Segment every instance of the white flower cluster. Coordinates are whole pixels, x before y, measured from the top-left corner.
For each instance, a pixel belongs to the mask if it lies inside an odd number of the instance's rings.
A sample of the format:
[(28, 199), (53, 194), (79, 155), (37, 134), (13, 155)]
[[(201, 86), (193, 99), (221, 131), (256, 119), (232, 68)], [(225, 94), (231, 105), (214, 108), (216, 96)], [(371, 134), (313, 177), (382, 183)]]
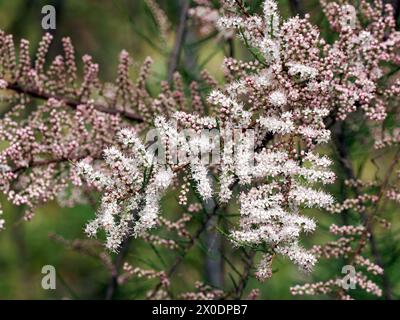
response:
[(286, 105), (287, 101), (286, 94), (279, 90), (275, 90), (277, 91), (273, 91), (269, 96), (269, 101), (273, 106), (280, 107)]
[[(104, 150), (104, 161), (108, 168), (96, 168), (85, 160), (78, 163), (77, 168), (78, 174), (84, 176), (89, 185), (103, 192), (100, 206), (96, 218), (86, 226), (86, 233), (91, 236), (95, 236), (99, 229), (105, 230), (107, 237), (107, 247), (112, 250), (117, 250), (124, 239), (129, 236), (144, 236), (146, 232), (157, 224), (159, 209), (159, 203), (164, 192), (171, 184), (174, 177), (174, 168), (188, 167), (198, 193), (205, 200), (212, 197), (213, 190), (207, 167), (208, 163), (202, 163), (201, 152), (208, 152), (213, 148), (213, 144), (204, 136), (195, 135), (188, 139), (184, 130), (180, 131), (172, 121), (167, 121), (164, 117), (160, 116), (155, 119), (154, 123), (160, 139), (159, 150), (147, 149), (133, 130), (123, 129), (117, 134), (118, 146), (112, 146)], [(209, 128), (216, 125), (215, 119), (208, 117), (195, 119), (198, 123)], [(166, 153), (166, 163), (159, 162), (154, 151)], [(184, 118), (188, 118), (186, 114)]]
[[(206, 200), (212, 197), (212, 187), (211, 182), (208, 176), (208, 170), (205, 164), (201, 160), (199, 153), (199, 150), (208, 151), (213, 147), (210, 142), (200, 138), (188, 139), (187, 140), (183, 132), (179, 132), (172, 122), (168, 122), (164, 117), (158, 116), (155, 121), (155, 126), (159, 131), (160, 136), (164, 143), (164, 147), (173, 152), (179, 152), (181, 156), (179, 158), (179, 166), (189, 165), (192, 179), (195, 181), (197, 190), (201, 197)], [(170, 154), (169, 156), (175, 156)]]
[(156, 225), (159, 208), (159, 201), (163, 193), (173, 181), (173, 173), (171, 169), (152, 163), (153, 155), (147, 152), (144, 146), (133, 130), (123, 129), (117, 136), (121, 148), (111, 147), (104, 151), (104, 158), (109, 170), (101, 169), (96, 169), (85, 161), (78, 162), (77, 167), (78, 173), (84, 177), (89, 184), (103, 191), (100, 208), (95, 219), (86, 226), (86, 233), (91, 236), (95, 236), (100, 228), (107, 234), (107, 248), (116, 251), (125, 238), (132, 235), (137, 236), (141, 235)]
[[(234, 244), (255, 247), (263, 250), (264, 256), (257, 274), (263, 279), (270, 277), (272, 258), (277, 254), (284, 255), (305, 270), (311, 270), (317, 259), (300, 245), (300, 234), (315, 231), (315, 221), (300, 214), (301, 209), (312, 207), (326, 208), (332, 205), (333, 199), (329, 194), (312, 188), (313, 183), (325, 184), (334, 182), (335, 176), (329, 169), (331, 163), (329, 159), (314, 152), (315, 145), (329, 140), (329, 131), (324, 128), (323, 119), (329, 111), (322, 105), (315, 108), (298, 106), (308, 103), (299, 99), (312, 99), (312, 94), (298, 93), (298, 79), (310, 81), (304, 90), (310, 92), (324, 86), (313, 80), (317, 74), (317, 70), (302, 64), (290, 63), (289, 68), (283, 67), (285, 63), (280, 56), (280, 29), (276, 1), (269, 0), (264, 2), (264, 16), (251, 18), (245, 17), (229, 17), (221, 19), (220, 24), (225, 27), (238, 27), (248, 33), (244, 36), (265, 55), (265, 60), (273, 63), (268, 67), (261, 67), (244, 79), (234, 80), (224, 88), (212, 91), (208, 98), (209, 103), (219, 108), (219, 119), (176, 111), (169, 120), (158, 115), (153, 122), (159, 138), (157, 157), (147, 149), (133, 131), (124, 128), (118, 135), (119, 147), (111, 147), (104, 151), (105, 162), (110, 171), (97, 170), (84, 161), (78, 165), (79, 170), (91, 185), (103, 191), (103, 198), (96, 219), (89, 224), (86, 231), (93, 236), (99, 228), (106, 230), (108, 247), (116, 250), (124, 238), (131, 235), (140, 236), (156, 225), (159, 208), (159, 202), (164, 192), (171, 184), (176, 170), (185, 169), (202, 199), (207, 200), (213, 196), (213, 184), (210, 178), (209, 162), (202, 159), (202, 154), (216, 148), (209, 138), (198, 134), (204, 129), (219, 129), (221, 140), (218, 144), (221, 158), (218, 166), (212, 168), (213, 172), (218, 172), (219, 191), (218, 198), (221, 203), (227, 203), (233, 195), (233, 186), (237, 183), (245, 190), (240, 193), (240, 227), (231, 233)], [(159, 155), (164, 153), (166, 162), (158, 163)], [(296, 150), (296, 143), (301, 150)]]
[(138, 235), (142, 235), (149, 229), (155, 226), (159, 210), (159, 202), (163, 193), (163, 191), (167, 189), (171, 183), (173, 178), (173, 174), (172, 170), (168, 168), (160, 170), (155, 174), (152, 182), (147, 186), (144, 199), (144, 205), (143, 209), (139, 211), (139, 219), (140, 223), (136, 224), (134, 230), (134, 234)]
[(303, 126), (298, 129), (298, 132), (306, 139), (312, 140), (316, 140), (317, 143), (327, 143), (330, 139), (331, 132), (329, 130), (325, 129), (317, 128), (309, 126)]
[(331, 161), (325, 157), (320, 157), (311, 153), (307, 154), (304, 159), (309, 163), (309, 167), (302, 166), (297, 162), (290, 158), (288, 154), (284, 152), (263, 151), (255, 155), (256, 162), (251, 171), (251, 176), (248, 180), (271, 177), (276, 179), (257, 187), (252, 187), (249, 192), (243, 192), (239, 199), (241, 207), (241, 216), (240, 229), (232, 233), (234, 243), (245, 245), (260, 245), (267, 244), (272, 251), (286, 256), (305, 270), (311, 270), (315, 262), (315, 258), (299, 246), (300, 232), (312, 232), (315, 228), (314, 221), (299, 214), (300, 206), (327, 208), (333, 203), (333, 198), (328, 194), (322, 191), (318, 191), (304, 185), (299, 181), (330, 183), (334, 181), (334, 173), (328, 170)]
[(298, 161), (291, 159), (287, 153), (280, 151), (276, 152), (263, 150), (262, 152), (255, 154), (255, 165), (252, 169), (252, 174), (253, 178), (276, 177), (284, 175), (295, 177), (302, 178), (309, 182), (321, 182), (325, 184), (333, 183), (335, 178), (335, 174), (327, 169), (329, 159), (325, 157), (320, 157), (310, 152), (304, 160), (312, 159), (313, 161), (309, 160), (310, 164), (307, 168), (305, 165), (300, 165)]
[(249, 124), (252, 113), (244, 109), (244, 105), (236, 101), (234, 97), (228, 96), (224, 94), (218, 90), (213, 90), (210, 94), (208, 98), (209, 102), (214, 105), (219, 105), (222, 113), (229, 113), (232, 118), (238, 121), (239, 124), (245, 125)]
[(261, 246), (266, 244), (273, 252), (283, 254), (305, 270), (311, 270), (316, 260), (313, 256), (302, 248), (299, 243), (300, 232), (312, 232), (315, 228), (314, 221), (299, 214), (301, 207), (314, 207), (327, 208), (332, 205), (334, 199), (330, 195), (307, 186), (307, 184), (316, 182), (325, 183), (332, 183), (336, 177), (328, 168), (330, 162), (329, 158), (319, 156), (310, 152), (304, 156), (302, 163), (291, 158), (287, 152), (264, 150), (255, 154), (255, 163), (253, 168), (247, 170), (248, 175), (244, 177), (236, 173), (240, 182), (248, 184), (252, 181), (264, 181), (262, 179), (268, 178), (267, 182), (257, 187), (252, 187), (249, 192), (243, 192), (239, 199), (241, 211), (240, 229), (232, 233), (233, 241), (240, 245)]
[(260, 281), (264, 281), (272, 276), (272, 265), (273, 255), (268, 253), (265, 253), (259, 263), (257, 270), (255, 274), (256, 278)]
[(280, 19), (276, 2), (273, 0), (265, 0), (263, 8), (263, 17), (256, 16), (242, 17), (234, 15), (220, 18), (217, 25), (219, 29), (239, 29), (242, 35), (250, 45), (260, 50), (264, 55), (267, 62), (272, 62), (279, 61), (280, 57), (280, 44), (279, 40), (280, 24)]
[(300, 232), (311, 232), (316, 228), (313, 220), (299, 214), (301, 207), (314, 207), (327, 208), (333, 204), (333, 197), (322, 191), (315, 190), (307, 186), (307, 183), (319, 182), (324, 183), (332, 183), (335, 178), (335, 174), (327, 169), (331, 162), (325, 157), (320, 157), (310, 152), (304, 158), (303, 164), (290, 158), (288, 153), (281, 151), (264, 151), (255, 154), (255, 162), (254, 167), (248, 170), (249, 174), (244, 182), (249, 183), (250, 181), (268, 178), (268, 182), (256, 187), (252, 187), (249, 192), (243, 192), (240, 197), (241, 214), (240, 229), (232, 233), (233, 241), (240, 245), (261, 246), (267, 244), (270, 251), (284, 255), (305, 270), (311, 270), (316, 260), (313, 255), (302, 248), (299, 243)]
[(288, 112), (284, 112), (280, 118), (273, 116), (275, 117), (261, 117), (259, 120), (260, 125), (264, 128), (273, 133), (283, 134), (287, 134), (294, 131), (294, 124), (292, 120), (291, 121), (292, 115)]
[(267, 36), (272, 37), (278, 34), (279, 32), (279, 28), (280, 18), (278, 12), (278, 7), (276, 2), (272, 0), (265, 0), (263, 6), (264, 20), (266, 23), (266, 30)]
[(235, 179), (234, 170), (235, 172), (234, 147), (233, 132), (229, 126), (221, 127), (221, 134), (225, 137), (224, 146), (222, 153), (220, 169), (220, 174), (219, 178), (220, 188), (218, 196), (221, 203), (227, 203), (231, 199), (232, 193), (230, 186), (234, 183)]
[(300, 80), (304, 81), (305, 80), (313, 79), (317, 76), (318, 72), (315, 68), (300, 64), (296, 63), (288, 63), (289, 69), (289, 74), (293, 76), (298, 76)]
[[(287, 56), (280, 48), (287, 31), (281, 31), (276, 1), (266, 0), (264, 4), (262, 17), (245, 17), (229, 16), (221, 19), (219, 27), (238, 28), (249, 45), (259, 49), (268, 67), (259, 69), (244, 79), (236, 80), (226, 86), (224, 93), (215, 90), (208, 99), (212, 104), (219, 105), (221, 112), (226, 118), (221, 129), (227, 131), (237, 126), (242, 128), (244, 132), (248, 131), (247, 124), (255, 122), (259, 128), (253, 137), (253, 144), (243, 136), (233, 139), (225, 139), (219, 178), (220, 185), (219, 200), (226, 203), (232, 196), (231, 187), (235, 181), (244, 186), (248, 186), (249, 191), (242, 192), (239, 198), (241, 219), (239, 228), (231, 233), (234, 244), (255, 247), (265, 252), (256, 275), (261, 279), (269, 278), (271, 271), (272, 257), (277, 253), (286, 256), (304, 270), (311, 270), (317, 260), (311, 253), (302, 248), (299, 241), (301, 233), (308, 233), (315, 230), (315, 221), (299, 214), (301, 209), (310, 207), (327, 208), (333, 204), (332, 196), (311, 186), (315, 183), (326, 184), (334, 182), (335, 176), (329, 169), (331, 162), (326, 156), (320, 156), (314, 152), (315, 145), (327, 142), (330, 138), (330, 131), (325, 129), (323, 119), (329, 111), (323, 104), (315, 108), (299, 107), (299, 85), (308, 80), (304, 90), (319, 92), (327, 89), (325, 83), (317, 83), (315, 79), (319, 73), (317, 69), (291, 60), (285, 61)], [(273, 141), (272, 146), (257, 149), (268, 135)], [(248, 104), (240, 100), (247, 95), (253, 95)], [(300, 149), (304, 146), (307, 150), (296, 150), (295, 146), (299, 140)], [(312, 98), (308, 93), (301, 93), (303, 97)], [(262, 101), (255, 101), (254, 97), (261, 97)], [(245, 113), (246, 122), (242, 120)]]
[(7, 81), (3, 80), (5, 79), (0, 79), (0, 89), (6, 89), (8, 84)]
[(240, 197), (241, 212), (240, 230), (236, 230), (232, 234), (233, 241), (240, 245), (260, 246), (267, 245), (272, 251), (286, 256), (298, 265), (305, 270), (311, 270), (314, 265), (316, 260), (313, 255), (309, 253), (299, 245), (299, 239), (301, 232), (310, 232), (314, 231), (316, 225), (312, 219), (299, 215), (298, 208), (295, 203), (287, 200), (278, 183), (272, 183), (256, 187), (251, 188), (249, 192), (243, 192)]

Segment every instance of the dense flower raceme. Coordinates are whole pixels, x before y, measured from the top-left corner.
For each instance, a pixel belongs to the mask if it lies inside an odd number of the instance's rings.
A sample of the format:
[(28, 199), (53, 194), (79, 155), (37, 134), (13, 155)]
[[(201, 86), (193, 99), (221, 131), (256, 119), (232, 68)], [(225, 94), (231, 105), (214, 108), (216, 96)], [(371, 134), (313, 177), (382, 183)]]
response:
[[(26, 218), (31, 218), (34, 208), (56, 197), (63, 203), (71, 204), (76, 200), (85, 200), (85, 195), (79, 189), (71, 188), (71, 181), (75, 180), (74, 172), (70, 171), (71, 163), (89, 157), (94, 160), (101, 160), (103, 150), (113, 143), (113, 139), (121, 128), (137, 122), (136, 129), (141, 131), (156, 114), (162, 113), (167, 115), (177, 109), (183, 108), (185, 103), (179, 86), (181, 81), (179, 75), (175, 75), (175, 86), (177, 90), (172, 91), (164, 82), (162, 92), (154, 99), (146, 90), (145, 85), (152, 62), (150, 58), (146, 59), (139, 72), (139, 77), (135, 84), (130, 80), (128, 75), (131, 59), (126, 51), (121, 52), (118, 74), (115, 84), (107, 83), (101, 84), (97, 78), (98, 67), (87, 54), (82, 58), (84, 65), (83, 82), (77, 83), (77, 71), (73, 46), (68, 38), (63, 38), (64, 56), (57, 56), (46, 72), (42, 64), (51, 41), (51, 36), (47, 34), (40, 43), (34, 68), (30, 68), (30, 63), (21, 59), (25, 55), (28, 60), (29, 43), (25, 40), (21, 40), (21, 50), (18, 68), (15, 61), (15, 51), (12, 36), (0, 32), (1, 64), (1, 87), (5, 93), (1, 98), (6, 102), (15, 106), (4, 114), (1, 121), (0, 134), (3, 141), (7, 141), (7, 146), (1, 153), (1, 190), (13, 204), (27, 206)], [(192, 101), (196, 99), (198, 108), (202, 108), (196, 83), (192, 83)], [(30, 109), (34, 102), (32, 98), (40, 98), (46, 101), (32, 111)], [(206, 81), (212, 80), (205, 72)], [(68, 197), (74, 198), (69, 202)]]
[[(231, 234), (232, 241), (237, 245), (268, 246), (268, 254), (280, 253), (288, 257), (305, 270), (311, 270), (316, 259), (298, 245), (301, 232), (312, 232), (315, 228), (315, 221), (300, 215), (300, 207), (327, 207), (333, 203), (332, 197), (321, 191), (312, 189), (306, 184), (318, 183), (332, 183), (335, 175), (327, 169), (331, 161), (312, 152), (315, 144), (329, 141), (329, 132), (325, 129), (323, 120), (329, 112), (325, 94), (328, 89), (326, 83), (315, 81), (319, 71), (312, 67), (290, 61), (286, 69), (281, 59), (286, 58), (277, 51), (278, 56), (270, 68), (260, 66), (258, 72), (244, 80), (237, 80), (230, 83), (224, 89), (212, 91), (208, 97), (209, 103), (219, 109), (219, 119), (185, 115), (182, 111), (174, 116), (181, 128), (217, 127), (217, 121), (224, 137), (220, 168), (213, 168), (220, 176), (219, 200), (223, 202), (229, 201), (232, 195), (231, 186), (237, 179), (240, 186), (257, 184), (239, 198), (242, 218), (240, 228)], [(90, 225), (89, 232), (99, 225), (106, 230), (111, 248), (115, 246), (114, 238), (121, 244), (124, 235), (128, 234), (129, 223), (121, 212), (126, 210), (127, 219), (135, 220), (128, 216), (138, 209), (138, 220), (132, 229), (146, 230), (154, 225), (157, 218), (159, 193), (161, 189), (152, 182), (160, 174), (167, 176), (164, 171), (158, 172), (157, 165), (153, 169), (151, 177), (146, 177), (145, 170), (149, 164), (136, 173), (131, 157), (127, 158), (115, 150), (109, 149), (104, 152), (106, 162), (112, 169), (112, 178), (97, 173), (84, 163), (79, 166), (81, 172), (92, 182), (100, 181), (99, 187), (110, 191), (105, 193), (98, 218)], [(179, 163), (178, 167), (186, 166), (200, 196), (206, 201), (214, 195), (208, 170), (195, 151), (200, 148), (207, 152), (207, 142), (198, 137), (187, 140), (170, 122), (159, 116), (154, 123), (165, 146), (167, 160), (171, 161), (175, 156), (171, 150), (178, 150), (188, 156), (188, 162)], [(237, 127), (242, 130), (257, 128), (255, 135), (246, 134), (231, 140), (227, 139), (230, 131)], [(251, 104), (241, 96), (250, 87), (250, 95), (261, 97), (259, 101)], [(272, 146), (265, 148), (265, 136), (275, 135)], [(146, 200), (137, 196), (144, 183), (150, 183), (145, 189)], [(293, 106), (296, 102), (300, 105), (317, 105), (320, 107), (298, 109)], [(286, 37), (277, 34), (270, 40), (276, 44)], [(119, 182), (125, 175), (130, 177), (125, 187)], [(298, 153), (294, 146), (299, 143), (304, 149)], [(120, 221), (117, 228), (113, 222), (116, 215)], [(143, 160), (154, 156), (143, 154)], [(144, 150), (143, 145), (132, 148)], [(294, 97), (289, 93), (295, 91), (298, 95)], [(274, 179), (266, 184), (265, 179)], [(230, 59), (225, 64), (230, 67)], [(276, 34), (280, 31), (276, 25)], [(144, 208), (139, 207), (142, 201)]]
[[(215, 12), (210, 1), (197, 1), (190, 16), (202, 19), (202, 25), (212, 24), (228, 38), (235, 30), (256, 59), (246, 62), (226, 57), (223, 64), (227, 84), (220, 88), (208, 73), (202, 73), (201, 82), (211, 90), (204, 96), (197, 81), (189, 85), (190, 97), (186, 97), (182, 78), (176, 72), (172, 85), (162, 82), (159, 96), (152, 97), (145, 86), (152, 60), (146, 58), (135, 84), (128, 76), (131, 59), (126, 51), (121, 52), (117, 78), (114, 84), (100, 82), (98, 76), (99, 67), (88, 54), (83, 57), (83, 80), (79, 83), (73, 47), (68, 38), (63, 39), (64, 55), (57, 56), (45, 70), (45, 59), (52, 37), (46, 34), (40, 43), (34, 66), (30, 62), (29, 42), (22, 40), (17, 64), (12, 36), (0, 32), (0, 90), (4, 92), (3, 99), (13, 106), (1, 119), (0, 136), (8, 144), (0, 153), (0, 188), (10, 202), (27, 207), (25, 218), (30, 219), (35, 208), (55, 198), (64, 206), (89, 200), (91, 191), (98, 190), (102, 195), (95, 219), (88, 223), (85, 230), (92, 237), (102, 230), (106, 233), (106, 247), (117, 252), (124, 240), (133, 236), (174, 249), (179, 245), (151, 233), (157, 225), (176, 231), (184, 238), (191, 238), (184, 226), (186, 219), (174, 223), (164, 220), (159, 203), (164, 194), (180, 185), (179, 203), (196, 213), (195, 203), (188, 204), (188, 186), (193, 186), (200, 203), (205, 207), (214, 201), (219, 207), (237, 201), (240, 207), (240, 222), (226, 234), (234, 246), (263, 252), (255, 276), (262, 281), (271, 277), (273, 259), (277, 254), (286, 257), (305, 271), (311, 271), (318, 258), (346, 258), (351, 265), (364, 268), (374, 275), (383, 275), (383, 268), (362, 256), (371, 230), (370, 215), (384, 196), (394, 200), (400, 199), (398, 189), (386, 181), (376, 185), (358, 181), (350, 174), (346, 185), (356, 196), (336, 203), (324, 186), (335, 182), (336, 176), (331, 169), (332, 160), (318, 149), (319, 145), (336, 144), (338, 139), (331, 140), (334, 125), (361, 110), (369, 121), (383, 121), (392, 111), (391, 104), (399, 94), (399, 82), (386, 84), (387, 71), (382, 64), (399, 65), (400, 34), (395, 29), (392, 8), (375, 1), (373, 5), (361, 0), (358, 9), (348, 3), (321, 3), (329, 22), (338, 35), (334, 43), (327, 43), (305, 15), (282, 21), (275, 1), (265, 0), (260, 15), (250, 15), (241, 1), (222, 1), (222, 8)], [(358, 212), (365, 224), (361, 226), (332, 226), (330, 231), (340, 239), (308, 250), (299, 243), (301, 235), (316, 231), (317, 220), (306, 215), (307, 208), (323, 209), (333, 213)], [(335, 278), (324, 282), (292, 288), (292, 294), (335, 294), (344, 299), (352, 298), (343, 289), (339, 280)], [(133, 276), (159, 278), (163, 287), (170, 286), (167, 273), (137, 269), (126, 264), (124, 281)], [(398, 135), (375, 128), (374, 138), (378, 148), (389, 147), (399, 143)], [(223, 293), (199, 284), (196, 288), (201, 292), (183, 294), (186, 298), (223, 297)], [(359, 271), (355, 282), (369, 293), (382, 294), (378, 286)], [(148, 1), (165, 36), (169, 23), (154, 1)], [(39, 98), (46, 101), (32, 110), (33, 98)], [(150, 296), (166, 297), (167, 291), (154, 291)], [(5, 221), (0, 218), (0, 228), (4, 228)]]
[(144, 146), (137, 137), (135, 133), (127, 129), (120, 132), (118, 137), (123, 149), (127, 150), (126, 154), (113, 146), (104, 151), (105, 163), (110, 167), (110, 175), (97, 171), (89, 164), (83, 161), (78, 164), (78, 173), (84, 175), (89, 183), (104, 193), (97, 218), (87, 225), (86, 232), (90, 235), (95, 235), (100, 227), (107, 233), (107, 247), (113, 250), (117, 250), (121, 243), (131, 232), (132, 222), (137, 218), (137, 222), (133, 227), (133, 234), (141, 235), (156, 224), (160, 198), (171, 183), (173, 178), (173, 173), (171, 169), (153, 165), (152, 156), (146, 151)]

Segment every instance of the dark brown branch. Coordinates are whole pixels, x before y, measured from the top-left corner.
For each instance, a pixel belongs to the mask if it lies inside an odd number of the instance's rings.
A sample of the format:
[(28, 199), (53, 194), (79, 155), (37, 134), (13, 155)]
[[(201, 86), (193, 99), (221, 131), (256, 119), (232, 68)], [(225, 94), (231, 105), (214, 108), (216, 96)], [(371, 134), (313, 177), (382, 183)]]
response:
[(118, 287), (118, 283), (119, 271), (122, 265), (124, 259), (128, 251), (131, 239), (133, 238), (129, 237), (122, 242), (121, 248), (116, 257), (113, 266), (113, 272), (107, 288), (105, 300), (112, 300)]
[(180, 19), (176, 35), (174, 47), (169, 60), (168, 69), (167, 80), (170, 84), (173, 78), (173, 75), (177, 68), (179, 62), (182, 49), (184, 43), (187, 30), (187, 23), (188, 13), (190, 6), (190, 0), (183, 0), (183, 3), (180, 15)]
[[(219, 287), (220, 289), (223, 285), (224, 279), (222, 268), (223, 264), (222, 256), (221, 258), (222, 242), (221, 236), (218, 232), (215, 227), (217, 223), (217, 217), (215, 216), (208, 221), (204, 238), (205, 245), (206, 249), (205, 266), (205, 271), (207, 282), (214, 287)], [(213, 212), (216, 204), (214, 199), (212, 199), (203, 205), (206, 212)]]
[[(90, 155), (87, 154), (76, 157), (75, 157), (67, 158), (69, 157), (60, 158), (37, 160), (36, 161), (32, 160), (29, 162), (28, 166), (23, 166), (12, 169), (12, 172), (17, 174), (18, 173), (23, 170), (35, 167), (40, 167), (47, 166), (51, 164), (63, 163), (70, 162), (74, 162), (72, 163), (78, 162), (84, 159)], [(101, 159), (100, 155), (92, 155), (91, 157), (95, 160), (97, 160)]]
[(245, 250), (244, 253), (244, 270), (238, 285), (234, 292), (234, 298), (239, 300), (242, 298), (243, 292), (245, 288), (248, 281), (250, 275), (250, 271), (253, 265), (254, 260), (255, 256), (255, 252), (253, 251), (249, 253), (248, 254)]
[[(80, 101), (68, 98), (55, 95), (51, 95), (47, 93), (28, 88), (24, 88), (17, 83), (12, 83), (7, 85), (7, 89), (14, 91), (20, 94), (25, 94), (35, 98), (46, 100), (53, 98), (59, 101), (63, 101), (65, 105), (75, 109), (81, 104), (86, 104)], [(143, 122), (143, 118), (135, 113), (125, 110), (120, 110), (109, 108), (106, 106), (99, 104), (94, 104), (94, 108), (98, 111), (106, 113), (115, 115), (119, 114), (122, 118), (136, 122)]]
[(303, 9), (301, 4), (301, 0), (289, 0), (289, 3), (291, 11), (293, 15), (298, 15), (303, 16), (304, 14)]

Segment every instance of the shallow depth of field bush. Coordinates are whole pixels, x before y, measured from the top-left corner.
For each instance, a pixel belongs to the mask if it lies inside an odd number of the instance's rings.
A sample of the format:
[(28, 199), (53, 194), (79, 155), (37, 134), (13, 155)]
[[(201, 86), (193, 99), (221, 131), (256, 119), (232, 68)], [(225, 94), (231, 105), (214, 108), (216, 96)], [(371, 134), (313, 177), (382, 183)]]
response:
[[(56, 29), (42, 30), (42, 8), (46, 3), (39, 1), (0, 1), (0, 298), (149, 299), (398, 299), (400, 295), (399, 253), (400, 155), (399, 71), (400, 63), (399, 1), (365, 0), (281, 0), (219, 0), (55, 1)], [(56, 290), (42, 289), (42, 267), (55, 266)]]

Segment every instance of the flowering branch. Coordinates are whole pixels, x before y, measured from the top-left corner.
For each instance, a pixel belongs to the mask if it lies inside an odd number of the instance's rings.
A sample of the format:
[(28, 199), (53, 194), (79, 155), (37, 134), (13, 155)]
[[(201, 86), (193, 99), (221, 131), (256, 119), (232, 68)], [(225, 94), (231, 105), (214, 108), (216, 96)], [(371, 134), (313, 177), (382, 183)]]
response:
[[(104, 232), (106, 248), (116, 253), (105, 298), (112, 299), (118, 287), (135, 277), (157, 280), (157, 284), (146, 294), (149, 299), (173, 297), (169, 282), (190, 251), (210, 225), (217, 227), (235, 249), (240, 248), (244, 255), (244, 266), (238, 282), (231, 291), (195, 282), (195, 292), (182, 293), (180, 297), (205, 299), (242, 298), (252, 270), (259, 281), (266, 281), (273, 276), (272, 266), (280, 257), (289, 260), (301, 270), (311, 273), (320, 258), (344, 258), (351, 266), (366, 270), (357, 270), (354, 280), (361, 289), (380, 297), (382, 290), (365, 273), (382, 276), (387, 297), (391, 297), (390, 286), (384, 273), (372, 228), (383, 198), (400, 202), (400, 194), (393, 178), (400, 156), (400, 135), (386, 125), (396, 119), (400, 82), (394, 79), (399, 62), (400, 34), (396, 29), (393, 8), (377, 0), (372, 3), (361, 0), (358, 9), (347, 3), (320, 1), (332, 30), (338, 34), (328, 42), (322, 38), (318, 28), (311, 24), (309, 14), (282, 20), (275, 0), (265, 0), (259, 14), (251, 14), (242, 0), (223, 0), (220, 7), (207, 0), (195, 0), (196, 8), (190, 8), (190, 1), (183, 1), (178, 29), (169, 62), (167, 80), (160, 83), (160, 92), (154, 96), (145, 88), (151, 65), (149, 57), (143, 62), (136, 82), (128, 76), (132, 59), (124, 49), (120, 54), (117, 76), (113, 83), (102, 83), (98, 78), (99, 67), (88, 54), (82, 57), (83, 67), (82, 79), (78, 81), (73, 45), (67, 37), (63, 39), (64, 54), (58, 56), (46, 67), (45, 59), (52, 37), (46, 34), (41, 41), (33, 64), (30, 59), (28, 40), (21, 40), (17, 62), (12, 36), (0, 31), (0, 89), (11, 106), (0, 121), (0, 137), (4, 144), (0, 157), (0, 189), (12, 204), (26, 207), (25, 220), (31, 219), (36, 208), (52, 200), (66, 206), (84, 202), (87, 192), (101, 194), (95, 215), (84, 230), (91, 237)], [(220, 85), (206, 72), (202, 72), (200, 80), (186, 84), (184, 78), (176, 71), (191, 16), (214, 25), (207, 27), (224, 36), (233, 52), (232, 35), (236, 32), (254, 59), (242, 62), (232, 56), (224, 58), (223, 67), (226, 84)], [(332, 161), (330, 138), (336, 127), (348, 123), (365, 135), (364, 139), (378, 147), (396, 146), (396, 154), (383, 179), (368, 182), (357, 179), (342, 132), (336, 134), (333, 146), (339, 150), (339, 161)], [(140, 269), (126, 261), (129, 243), (137, 238), (166, 250), (182, 250), (169, 268)], [(324, 211), (348, 215), (354, 211), (361, 217), (359, 225), (331, 225), (329, 229), (336, 240), (309, 248), (303, 246), (303, 236), (318, 231), (319, 218), (311, 214)], [(352, 299), (337, 276), (326, 281), (291, 288), (293, 294), (337, 294), (340, 299)], [(162, 199), (171, 193), (184, 213), (175, 221), (168, 220), (164, 214)], [(166, 15), (154, 0), (147, 0), (165, 42), (169, 27)], [(336, 183), (336, 170), (345, 174), (345, 197), (337, 204), (328, 186)], [(193, 233), (187, 224), (194, 216), (202, 220)], [(364, 256), (368, 239), (376, 264)], [(217, 215), (230, 225), (219, 229)], [(40, 100), (35, 108), (27, 108), (32, 98)], [(298, 10), (299, 1), (291, 1), (294, 10)], [(4, 228), (5, 220), (0, 218), (0, 228)], [(162, 254), (155, 250), (163, 264)]]
[[(7, 84), (6, 89), (14, 91), (20, 94), (25, 94), (31, 96), (32, 98), (36, 98), (44, 100), (54, 99), (58, 101), (62, 101), (66, 105), (74, 109), (76, 109), (79, 105), (84, 103), (79, 101), (55, 95), (51, 95), (43, 92), (38, 91), (28, 88), (24, 88), (18, 84), (14, 83), (9, 83), (11, 84)], [(144, 121), (142, 117), (131, 112), (127, 110), (122, 110), (112, 109), (100, 104), (93, 104), (94, 108), (98, 111), (114, 115), (120, 115), (124, 118), (139, 123)]]

